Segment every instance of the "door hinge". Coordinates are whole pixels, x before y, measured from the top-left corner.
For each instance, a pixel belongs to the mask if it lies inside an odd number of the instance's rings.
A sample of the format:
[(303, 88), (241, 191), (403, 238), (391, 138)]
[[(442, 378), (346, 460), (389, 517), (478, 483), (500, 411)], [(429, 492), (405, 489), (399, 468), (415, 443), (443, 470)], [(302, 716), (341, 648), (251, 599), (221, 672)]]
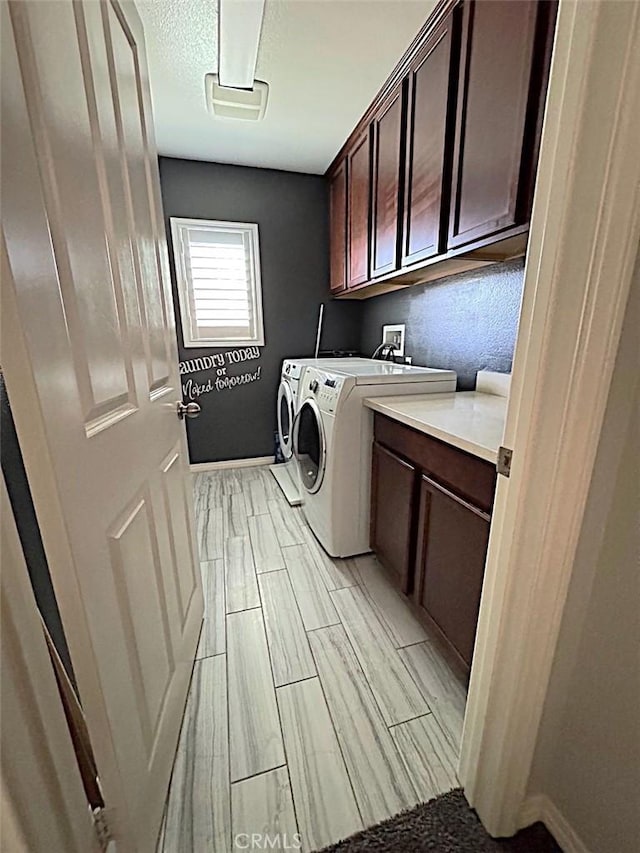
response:
[(498, 451), (498, 455), (496, 467), (498, 473), (506, 477), (510, 477), (511, 463), (512, 462), (513, 450), (500, 445)]
[(110, 841), (113, 837), (108, 821), (107, 813), (105, 808), (97, 808), (93, 810), (93, 819), (100, 846), (102, 850), (106, 850)]
[(498, 447), (498, 459), (496, 466), (499, 475), (500, 473), (504, 477), (511, 477), (511, 461), (513, 458), (513, 450), (508, 447)]

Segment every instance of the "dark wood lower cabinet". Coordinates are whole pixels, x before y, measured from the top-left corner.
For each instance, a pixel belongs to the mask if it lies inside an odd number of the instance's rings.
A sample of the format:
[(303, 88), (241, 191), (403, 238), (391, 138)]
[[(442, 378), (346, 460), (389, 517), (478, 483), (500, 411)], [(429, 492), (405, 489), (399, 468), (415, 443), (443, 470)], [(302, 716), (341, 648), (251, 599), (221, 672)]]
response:
[(373, 447), (371, 534), (371, 546), (385, 567), (394, 577), (400, 589), (404, 592), (408, 592), (408, 583), (412, 569), (412, 520), (416, 474), (416, 468), (379, 444), (375, 443)]
[(424, 475), (421, 480), (414, 599), (433, 621), (467, 666), (471, 665), (484, 572), (490, 525), (490, 516), (442, 487)]
[(371, 547), (402, 591), (410, 595), (428, 624), (436, 630), (467, 670), (471, 666), (483, 580), (496, 478), (495, 465), (376, 413), (374, 421), (371, 504)]

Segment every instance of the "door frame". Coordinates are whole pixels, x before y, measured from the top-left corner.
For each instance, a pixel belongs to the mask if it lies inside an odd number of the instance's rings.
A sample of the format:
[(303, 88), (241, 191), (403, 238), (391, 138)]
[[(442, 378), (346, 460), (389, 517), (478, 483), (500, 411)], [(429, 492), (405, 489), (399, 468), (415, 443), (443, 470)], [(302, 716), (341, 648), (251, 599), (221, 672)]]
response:
[[(0, 809), (5, 847), (16, 851), (31, 849), (45, 838), (64, 844), (68, 853), (99, 853), (101, 846), (84, 790), (77, 761), (44, 635), (3, 473), (0, 471), (0, 500), (2, 579), (3, 654), (18, 664), (19, 676), (3, 669), (3, 727), (20, 726), (21, 732), (18, 742), (3, 745), (3, 762), (0, 780)], [(4, 707), (4, 690), (11, 696), (10, 706)], [(33, 747), (33, 753), (24, 748), (26, 743)]]
[(543, 817), (540, 797), (530, 796), (527, 787), (593, 468), (640, 237), (640, 161), (637, 147), (640, 131), (640, 5), (596, 0), (588, 3), (560, 1), (526, 266), (522, 309), (503, 444), (514, 451), (510, 478), (499, 477), (495, 502), (458, 773), (468, 799), (492, 836), (506, 836)]

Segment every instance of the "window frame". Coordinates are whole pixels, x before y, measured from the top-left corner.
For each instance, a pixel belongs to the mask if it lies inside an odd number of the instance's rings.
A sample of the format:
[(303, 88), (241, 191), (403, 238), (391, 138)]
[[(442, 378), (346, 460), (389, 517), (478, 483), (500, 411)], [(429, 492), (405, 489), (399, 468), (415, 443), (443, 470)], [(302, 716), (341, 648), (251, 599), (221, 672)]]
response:
[[(180, 217), (170, 217), (170, 223), (174, 264), (184, 348), (195, 348), (244, 347), (250, 345), (263, 347), (265, 342), (261, 272), (261, 262), (258, 224), (225, 220), (200, 219)], [(251, 254), (249, 267), (253, 277), (249, 291), (255, 319), (255, 335), (231, 339), (224, 337), (194, 338), (192, 334), (192, 293), (190, 272), (187, 268), (186, 257), (183, 247), (183, 233), (196, 228), (202, 229), (207, 227), (225, 229), (242, 232), (247, 235)]]

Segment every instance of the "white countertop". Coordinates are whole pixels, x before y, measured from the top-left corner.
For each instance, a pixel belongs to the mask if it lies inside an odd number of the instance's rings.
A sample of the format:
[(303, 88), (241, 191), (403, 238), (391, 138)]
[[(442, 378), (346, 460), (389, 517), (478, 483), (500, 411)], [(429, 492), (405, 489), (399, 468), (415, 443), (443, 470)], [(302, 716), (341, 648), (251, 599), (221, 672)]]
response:
[(474, 391), (423, 395), (370, 398), (364, 400), (367, 407), (388, 417), (495, 464), (503, 436), (508, 397)]

